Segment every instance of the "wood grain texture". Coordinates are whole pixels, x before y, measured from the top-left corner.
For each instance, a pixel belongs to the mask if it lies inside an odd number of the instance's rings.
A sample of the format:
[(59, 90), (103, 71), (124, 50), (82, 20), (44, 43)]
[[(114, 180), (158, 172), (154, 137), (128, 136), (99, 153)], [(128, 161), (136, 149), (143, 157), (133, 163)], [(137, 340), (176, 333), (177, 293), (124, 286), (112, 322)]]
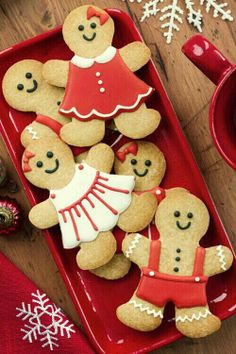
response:
[[(70, 10), (82, 4), (93, 3), (102, 7), (116, 7), (129, 12), (142, 34), (145, 41), (152, 51), (152, 56), (165, 86), (196, 159), (211, 193), (231, 241), (236, 249), (236, 223), (235, 219), (236, 201), (236, 174), (222, 159), (213, 144), (208, 127), (208, 112), (209, 104), (214, 88), (213, 84), (198, 71), (181, 53), (181, 47), (188, 37), (197, 32), (184, 21), (180, 32), (176, 33), (172, 45), (167, 45), (162, 35), (158, 19), (154, 17), (147, 20), (143, 23), (138, 22), (141, 15), (141, 4), (124, 2), (117, 0), (107, 1), (45, 0), (0, 0), (0, 50), (48, 30), (61, 23)], [(15, 196), (24, 209), (25, 219), (23, 230), (13, 237), (0, 237), (0, 249), (60, 306), (64, 309), (75, 322), (79, 324), (79, 320), (60, 276), (41, 233), (33, 228), (27, 221), (27, 214), (29, 207), (22, 188)], [(235, 354), (236, 316), (223, 322), (221, 331), (207, 338), (199, 340), (184, 339), (159, 350), (158, 353), (167, 354), (220, 354), (224, 353)], [(214, 19), (204, 12), (204, 33), (232, 61), (236, 62), (236, 22), (225, 22), (218, 19)], [(0, 152), (8, 166), (11, 177), (18, 181), (17, 175), (12, 166), (2, 141), (0, 141)], [(235, 15), (235, 0), (228, 0), (229, 5)], [(6, 195), (8, 191), (1, 189), (0, 195)]]

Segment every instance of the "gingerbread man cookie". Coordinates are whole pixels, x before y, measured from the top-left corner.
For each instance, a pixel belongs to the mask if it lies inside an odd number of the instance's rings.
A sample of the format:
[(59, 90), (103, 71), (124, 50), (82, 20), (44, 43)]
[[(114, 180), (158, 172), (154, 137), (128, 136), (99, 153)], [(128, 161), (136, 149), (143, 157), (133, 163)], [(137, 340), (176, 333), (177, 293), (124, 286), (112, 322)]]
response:
[(208, 335), (219, 329), (221, 324), (220, 319), (213, 315), (209, 309), (206, 294), (206, 285), (209, 277), (225, 271), (230, 268), (233, 258), (231, 251), (226, 247), (222, 245), (206, 248), (200, 247), (199, 242), (206, 232), (209, 225), (209, 213), (204, 203), (198, 198), (182, 188), (177, 188), (167, 191), (166, 196), (160, 203), (155, 216), (155, 222), (160, 234), (159, 240), (152, 241), (139, 234), (131, 234), (124, 239), (122, 247), (124, 253), (130, 260), (138, 265), (142, 271), (140, 282), (132, 298), (125, 304), (118, 307), (117, 314), (119, 320), (128, 326), (141, 331), (152, 331), (162, 323), (164, 309), (167, 302), (172, 301), (175, 305), (176, 316), (175, 320), (177, 329), (183, 334), (189, 337), (196, 338)]
[(160, 120), (160, 115), (157, 111), (147, 108), (144, 102), (151, 94), (153, 89), (133, 74), (150, 60), (151, 53), (143, 42), (133, 42), (120, 49), (116, 49), (112, 44), (114, 33), (114, 22), (107, 12), (95, 6), (86, 5), (73, 10), (65, 19), (62, 31), (65, 42), (75, 54), (71, 61), (51, 60), (44, 64), (43, 76), (50, 84), (61, 87), (66, 87), (65, 98), (60, 106), (59, 111), (66, 116), (73, 117), (72, 122), (64, 126), (61, 132), (62, 139), (70, 145), (82, 146), (83, 133), (86, 132), (86, 127), (89, 123), (93, 125), (95, 137), (87, 140), (87, 145), (92, 145), (96, 136), (98, 142), (101, 136), (97, 133), (105, 130), (105, 121), (114, 118), (116, 127), (122, 134), (135, 139), (144, 137), (150, 134), (158, 127)]
[(42, 77), (42, 72), (43, 64), (35, 60), (27, 59), (18, 62), (11, 66), (4, 75), (2, 86), (5, 99), (10, 106), (20, 111), (27, 112), (35, 112), (37, 116), (34, 122), (27, 126), (21, 134), (21, 141), (24, 147), (25, 147), (33, 141), (31, 140), (37, 140), (44, 136), (55, 136), (60, 133), (61, 126), (71, 121), (72, 120), (58, 113), (58, 108), (64, 96), (64, 90), (65, 89), (49, 85)]
[[(127, 209), (121, 214), (117, 225), (126, 232), (137, 232), (142, 230), (151, 223), (155, 214), (157, 208), (158, 202), (162, 197), (164, 192), (159, 186), (164, 176), (166, 169), (166, 163), (164, 155), (156, 145), (150, 142), (144, 141), (133, 141), (123, 145), (115, 154), (115, 159), (114, 170), (117, 175), (131, 175), (135, 177), (135, 184), (131, 203)], [(122, 253), (120, 254), (116, 254), (109, 263), (100, 268), (92, 271), (95, 275), (108, 279), (116, 279), (124, 277), (128, 273), (131, 264)]]
[(131, 192), (134, 186), (134, 178), (130, 176), (118, 176), (109, 174), (113, 164), (114, 155), (112, 149), (104, 144), (97, 145), (90, 149), (85, 162), (78, 164), (74, 162), (73, 155), (69, 147), (57, 137), (46, 137), (42, 140), (37, 140), (31, 143), (24, 152), (22, 162), (23, 172), (28, 180), (37, 187), (49, 190), (49, 198), (33, 207), (29, 214), (29, 218), (33, 225), (41, 229), (49, 228), (59, 223), (62, 235), (62, 240), (65, 250), (81, 246), (76, 258), (78, 266), (83, 269), (94, 269), (110, 261), (116, 250), (116, 242), (111, 230), (116, 224), (120, 214), (127, 208), (131, 201)]

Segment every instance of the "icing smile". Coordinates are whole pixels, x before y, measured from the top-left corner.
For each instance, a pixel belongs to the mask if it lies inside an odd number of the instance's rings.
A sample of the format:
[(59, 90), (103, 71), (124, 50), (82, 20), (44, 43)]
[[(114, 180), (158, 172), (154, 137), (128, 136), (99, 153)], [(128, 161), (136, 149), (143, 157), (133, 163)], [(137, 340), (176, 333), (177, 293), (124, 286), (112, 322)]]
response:
[(84, 34), (83, 33), (83, 38), (87, 41), (93, 41), (94, 40), (96, 36), (96, 32), (94, 32), (92, 36), (93, 37), (88, 37)]
[(146, 170), (142, 173), (138, 172), (137, 169), (133, 169), (133, 171), (137, 176), (142, 177), (146, 176), (148, 172), (148, 169), (144, 169)]
[(34, 92), (38, 87), (38, 84), (36, 80), (33, 80), (33, 87), (29, 89), (25, 90), (29, 93), (30, 93)]
[(188, 229), (191, 225), (191, 222), (189, 222), (184, 226), (181, 225), (179, 221), (176, 221), (176, 224), (179, 229), (184, 230)]
[(46, 169), (45, 172), (49, 174), (51, 174), (57, 171), (59, 167), (59, 161), (57, 158), (55, 161), (56, 166), (52, 169), (50, 170), (51, 169)]

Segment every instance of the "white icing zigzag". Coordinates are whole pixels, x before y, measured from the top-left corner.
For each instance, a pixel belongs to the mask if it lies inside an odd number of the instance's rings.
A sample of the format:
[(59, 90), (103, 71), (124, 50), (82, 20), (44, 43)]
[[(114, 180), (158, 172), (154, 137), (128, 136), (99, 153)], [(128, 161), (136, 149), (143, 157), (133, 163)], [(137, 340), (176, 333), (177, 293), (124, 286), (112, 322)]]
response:
[(34, 131), (32, 126), (28, 126), (27, 128), (26, 126), (26, 129), (31, 136), (32, 134), (32, 140), (38, 140), (39, 139), (38, 134), (36, 131)]
[(204, 313), (200, 312), (199, 311), (196, 315), (194, 312), (190, 318), (188, 315), (182, 316), (184, 317), (180, 316), (179, 315), (176, 319), (176, 322), (183, 322), (187, 321), (192, 322), (193, 320), (197, 320), (197, 321), (201, 319), (202, 318), (206, 318), (212, 313), (208, 310), (210, 309), (206, 309)]
[(219, 258), (220, 264), (221, 262), (221, 269), (225, 271), (227, 270), (226, 266), (225, 257), (222, 245), (218, 245), (220, 246), (217, 246), (216, 251), (217, 249), (217, 254)]
[(130, 304), (134, 306), (134, 308), (136, 308), (140, 310), (141, 312), (145, 312), (149, 315), (153, 316), (154, 318), (159, 317), (162, 319), (163, 318), (163, 314), (161, 310), (157, 311), (149, 307), (142, 304), (143, 303), (138, 303), (138, 302), (134, 300), (130, 300), (129, 303)]
[(133, 251), (137, 246), (142, 236), (143, 235), (137, 234), (134, 239), (131, 243), (128, 249), (125, 253), (125, 255), (128, 259), (130, 256), (133, 252)]

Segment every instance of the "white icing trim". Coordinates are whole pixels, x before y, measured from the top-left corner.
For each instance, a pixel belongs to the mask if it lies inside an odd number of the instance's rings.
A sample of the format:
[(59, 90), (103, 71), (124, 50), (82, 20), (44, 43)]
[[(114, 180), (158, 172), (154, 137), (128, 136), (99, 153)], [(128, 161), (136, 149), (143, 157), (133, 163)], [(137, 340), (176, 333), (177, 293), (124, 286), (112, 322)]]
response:
[(67, 110), (60, 108), (59, 112), (69, 114), (73, 113), (78, 117), (82, 119), (84, 119), (88, 118), (93, 115), (95, 115), (99, 117), (108, 118), (116, 114), (120, 109), (131, 110), (132, 110), (138, 105), (142, 98), (146, 97), (147, 96), (151, 93), (153, 89), (150, 86), (148, 90), (146, 93), (142, 94), (138, 94), (138, 96), (136, 102), (131, 106), (125, 106), (118, 104), (112, 112), (104, 114), (99, 112), (95, 109), (92, 109), (89, 114), (84, 115), (80, 114), (77, 110), (76, 107), (73, 107), (68, 110)]
[(136, 248), (139, 243), (140, 240), (142, 236), (143, 235), (137, 234), (134, 239), (131, 243), (129, 247), (128, 246), (128, 250), (125, 252), (125, 256), (128, 258), (129, 258), (131, 254), (132, 254), (134, 249)]
[(220, 264), (221, 262), (221, 269), (225, 271), (227, 270), (226, 266), (225, 257), (222, 245), (218, 245), (220, 246), (217, 246), (216, 251), (217, 249), (217, 254), (219, 258)]
[(179, 316), (176, 318), (176, 322), (184, 322), (186, 321), (193, 322), (193, 320), (197, 320), (197, 321), (201, 319), (202, 318), (207, 318), (210, 314), (211, 316), (211, 311), (210, 313), (209, 309), (206, 309), (204, 313), (200, 312), (192, 314), (192, 316), (190, 317), (187, 315), (183, 316)]
[(31, 136), (32, 134), (32, 140), (38, 140), (39, 138), (38, 134), (35, 130), (34, 131), (32, 126), (27, 126), (26, 129)]
[(158, 317), (162, 319), (163, 317), (163, 315), (162, 310), (156, 311), (156, 310), (151, 308), (148, 306), (143, 305), (142, 303), (138, 303), (138, 302), (134, 300), (130, 300), (129, 303), (130, 304), (134, 306), (134, 308), (136, 308), (140, 310), (141, 312), (145, 312), (149, 315), (151, 315), (155, 318)]
[(83, 68), (88, 68), (92, 66), (95, 62), (101, 64), (106, 63), (112, 60), (114, 57), (116, 53), (117, 49), (111, 46), (109, 46), (102, 54), (94, 58), (88, 58), (82, 57), (75, 55), (71, 60), (72, 63), (78, 67)]

